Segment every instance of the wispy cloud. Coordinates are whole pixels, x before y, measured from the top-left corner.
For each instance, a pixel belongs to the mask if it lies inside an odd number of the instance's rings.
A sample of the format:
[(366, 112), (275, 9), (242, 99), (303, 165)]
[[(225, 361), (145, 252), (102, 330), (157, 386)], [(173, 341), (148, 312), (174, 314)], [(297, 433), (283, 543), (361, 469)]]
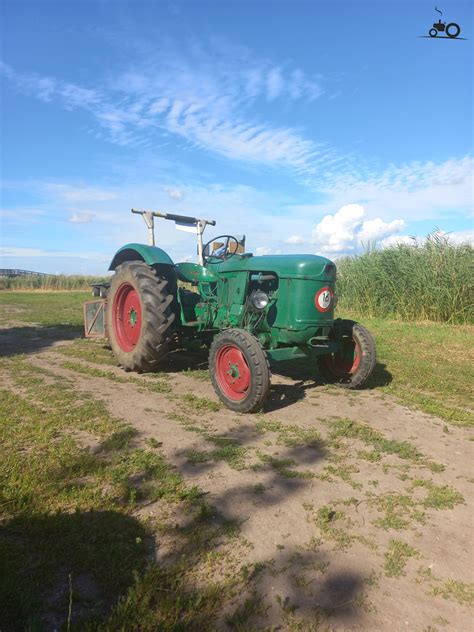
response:
[(84, 259), (93, 259), (101, 261), (108, 261), (110, 256), (103, 253), (88, 251), (90, 252), (79, 252), (65, 251), (49, 250), (37, 248), (7, 247), (0, 247), (0, 257), (10, 258), (61, 258)]
[(59, 183), (46, 183), (41, 186), (45, 192), (68, 203), (101, 202), (116, 199), (118, 196), (117, 192), (109, 189), (87, 186), (81, 186)]
[(138, 62), (101, 84), (100, 88), (85, 87), (55, 78), (29, 73), (21, 73), (4, 63), (0, 64), (0, 72), (20, 90), (47, 102), (57, 101), (66, 109), (84, 109), (90, 112), (99, 128), (105, 131), (112, 142), (125, 146), (131, 143), (149, 146), (163, 142), (163, 134), (173, 134), (202, 149), (236, 160), (292, 169), (299, 173), (314, 173), (312, 162), (319, 156), (321, 160), (326, 154), (312, 140), (305, 138), (299, 130), (262, 120), (253, 110), (259, 101), (274, 102), (284, 98), (285, 103), (300, 101), (312, 102), (323, 93), (320, 77), (310, 77), (299, 68), (288, 65), (276, 66), (268, 60), (256, 60), (251, 52), (243, 48), (230, 48), (221, 43), (206, 52), (200, 47), (191, 48), (186, 55), (173, 51), (160, 55), (159, 64), (156, 59)]
[(317, 215), (329, 210), (334, 212), (343, 205), (356, 202), (363, 205), (369, 217), (379, 216), (386, 219), (402, 216), (412, 220), (435, 219), (448, 215), (458, 214), (467, 215), (473, 212), (473, 193), (474, 159), (471, 155), (458, 158), (452, 158), (442, 162), (415, 162), (399, 165), (392, 165), (384, 169), (369, 168), (361, 164), (359, 169), (333, 171), (320, 179), (312, 179), (308, 184), (312, 188), (325, 196), (324, 202), (319, 204), (293, 206), (292, 210), (298, 212), (313, 213)]
[(71, 223), (75, 223), (84, 224), (89, 223), (93, 220), (94, 216), (94, 214), (93, 213), (83, 212), (76, 212), (71, 215), (68, 220)]

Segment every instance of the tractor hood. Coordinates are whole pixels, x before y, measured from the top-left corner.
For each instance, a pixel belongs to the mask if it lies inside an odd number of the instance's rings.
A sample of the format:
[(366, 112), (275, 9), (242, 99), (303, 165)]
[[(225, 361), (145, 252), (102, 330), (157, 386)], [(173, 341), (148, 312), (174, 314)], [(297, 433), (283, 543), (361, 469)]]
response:
[(274, 272), (281, 278), (289, 277), (292, 278), (324, 278), (333, 277), (335, 272), (335, 265), (327, 258), (320, 256), (308, 254), (296, 255), (265, 255), (261, 256), (243, 255), (236, 255), (228, 260), (216, 266), (219, 273), (238, 271)]

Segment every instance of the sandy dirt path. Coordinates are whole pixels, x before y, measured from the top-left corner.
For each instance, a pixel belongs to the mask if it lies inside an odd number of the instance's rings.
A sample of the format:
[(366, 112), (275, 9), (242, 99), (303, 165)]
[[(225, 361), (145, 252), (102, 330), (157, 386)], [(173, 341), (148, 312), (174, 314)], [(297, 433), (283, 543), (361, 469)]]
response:
[[(164, 369), (164, 382), (170, 387), (167, 393), (152, 392), (148, 387), (157, 378), (138, 375), (132, 383), (115, 382), (111, 376), (128, 377), (121, 369), (64, 356), (56, 346), (34, 349), (28, 360), (56, 374), (72, 378), (76, 387), (105, 402), (110, 413), (138, 430), (137, 443), (155, 438), (164, 456), (180, 470), (186, 480), (207, 492), (209, 501), (226, 517), (236, 520), (248, 544), (243, 555), (249, 564), (266, 564), (258, 580), (258, 597), (265, 606), (253, 622), (258, 630), (274, 624), (282, 629), (317, 629), (384, 631), (471, 630), (473, 617), (456, 582), (472, 582), (472, 472), (473, 441), (469, 441), (466, 428), (446, 427), (444, 421), (407, 408), (374, 390), (351, 393), (274, 374), (271, 398), (265, 412), (255, 415), (238, 415), (226, 409), (198, 409), (199, 401), (189, 401), (189, 394), (218, 404), (210, 382), (180, 371), (180, 360), (172, 359)], [(302, 628), (282, 626), (282, 612), (287, 620), (301, 621)], [(141, 514), (153, 517), (153, 504), (140, 509)], [(101, 377), (87, 373), (99, 369), (110, 373)], [(224, 444), (231, 447), (230, 453), (217, 449)]]

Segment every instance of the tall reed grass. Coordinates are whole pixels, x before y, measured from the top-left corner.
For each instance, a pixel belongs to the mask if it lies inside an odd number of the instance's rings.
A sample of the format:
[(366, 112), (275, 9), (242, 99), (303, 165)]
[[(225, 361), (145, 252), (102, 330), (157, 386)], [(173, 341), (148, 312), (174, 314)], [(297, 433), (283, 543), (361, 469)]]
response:
[(11, 278), (9, 277), (0, 277), (0, 290), (25, 290), (29, 291), (33, 290), (42, 291), (67, 291), (90, 290), (90, 286), (94, 283), (110, 281), (110, 277), (103, 277), (76, 275), (49, 275), (45, 276), (35, 275), (26, 275)]
[(338, 270), (337, 291), (339, 298), (339, 310), (352, 310), (369, 316), (392, 317), (404, 320), (426, 320), (462, 324), (474, 322), (474, 249), (469, 244), (455, 245), (446, 236), (435, 231), (422, 242), (415, 241), (411, 244), (401, 244), (381, 250), (372, 249), (360, 256), (343, 258), (337, 262)]

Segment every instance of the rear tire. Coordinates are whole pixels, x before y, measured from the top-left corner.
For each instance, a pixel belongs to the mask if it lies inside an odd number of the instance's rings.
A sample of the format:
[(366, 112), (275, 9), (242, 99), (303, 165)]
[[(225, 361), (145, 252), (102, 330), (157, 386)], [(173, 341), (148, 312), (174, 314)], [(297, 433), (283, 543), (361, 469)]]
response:
[(255, 412), (261, 409), (268, 395), (271, 376), (268, 360), (265, 352), (255, 337), (245, 330), (239, 329), (227, 329), (216, 335), (211, 345), (209, 357), (209, 368), (212, 384), (218, 396), (226, 407), (237, 412), (244, 413)]
[(112, 279), (108, 295), (107, 322), (109, 341), (118, 363), (127, 371), (145, 372), (155, 370), (167, 352), (171, 343), (176, 316), (175, 309), (175, 299), (172, 282), (155, 269), (140, 261), (129, 261), (118, 266)]
[(343, 320), (340, 324), (342, 336), (342, 348), (340, 352), (318, 357), (320, 373), (326, 381), (343, 388), (352, 389), (360, 388), (368, 379), (374, 370), (376, 362), (376, 353), (375, 342), (369, 331), (361, 325), (351, 320)]
[(450, 38), (455, 38), (459, 35), (461, 30), (458, 24), (454, 23), (449, 23), (446, 27), (446, 35)]

